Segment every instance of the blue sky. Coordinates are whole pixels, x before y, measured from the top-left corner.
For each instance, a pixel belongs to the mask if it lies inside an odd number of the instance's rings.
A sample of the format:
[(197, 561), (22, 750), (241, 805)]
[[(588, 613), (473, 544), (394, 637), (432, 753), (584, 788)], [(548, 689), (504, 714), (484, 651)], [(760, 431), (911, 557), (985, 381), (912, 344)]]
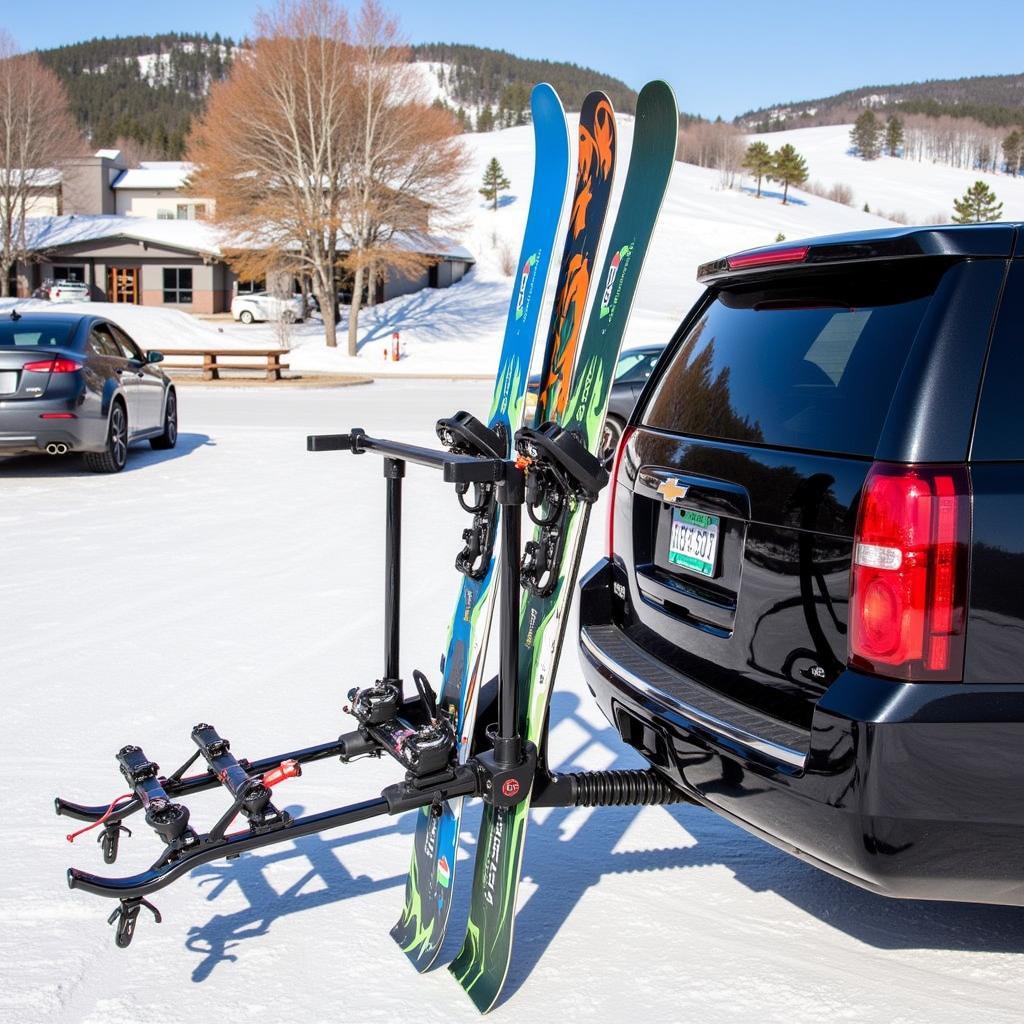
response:
[[(500, 3), (470, 0), (385, 0), (410, 42), (453, 41), (502, 48), (524, 56), (571, 61), (611, 73), (635, 87), (656, 76), (672, 82), (682, 110), (729, 118), (751, 107), (825, 95), (866, 84), (1024, 71), (1024, 4), (1019, 0), (988, 0), (976, 42), (967, 6), (946, 0), (808, 0), (798, 5), (749, 0), (589, 0), (516, 0)], [(257, 5), (239, 0), (177, 0), (173, 3), (116, 4), (91, 0), (55, 0), (42, 8), (15, 0), (3, 0), (0, 22), (24, 49), (53, 46), (97, 36), (172, 31), (216, 31), (239, 38), (247, 32)]]

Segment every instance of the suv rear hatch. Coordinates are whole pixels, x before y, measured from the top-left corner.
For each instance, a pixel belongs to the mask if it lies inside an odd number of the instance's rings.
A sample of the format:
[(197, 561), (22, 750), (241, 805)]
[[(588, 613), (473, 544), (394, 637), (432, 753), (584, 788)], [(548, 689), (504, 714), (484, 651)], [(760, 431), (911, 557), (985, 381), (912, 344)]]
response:
[(874, 460), (918, 462), (965, 460), (977, 388), (1006, 261), (961, 259), (955, 254), (910, 257), (903, 240), (897, 256), (812, 265), (808, 248), (767, 250), (782, 257), (702, 268), (712, 287), (682, 328), (634, 416), (613, 489), (613, 569), (629, 599), (615, 601), (617, 624), (646, 654), (706, 688), (802, 733), (810, 729), (814, 704), (847, 664), (850, 580), (859, 497)]

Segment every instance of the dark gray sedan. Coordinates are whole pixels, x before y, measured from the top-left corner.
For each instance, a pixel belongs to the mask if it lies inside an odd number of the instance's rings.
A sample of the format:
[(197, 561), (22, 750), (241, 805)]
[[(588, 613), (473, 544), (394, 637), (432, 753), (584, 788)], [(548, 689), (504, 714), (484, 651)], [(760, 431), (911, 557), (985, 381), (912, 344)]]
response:
[(147, 438), (154, 449), (173, 449), (177, 440), (177, 408), (175, 391), (169, 377), (156, 365), (164, 358), (158, 351), (143, 352), (121, 327), (99, 316), (63, 313), (16, 311), (0, 320), (0, 455), (45, 452), (50, 455), (83, 454), (87, 468), (96, 472), (119, 472), (125, 465), (130, 443)]

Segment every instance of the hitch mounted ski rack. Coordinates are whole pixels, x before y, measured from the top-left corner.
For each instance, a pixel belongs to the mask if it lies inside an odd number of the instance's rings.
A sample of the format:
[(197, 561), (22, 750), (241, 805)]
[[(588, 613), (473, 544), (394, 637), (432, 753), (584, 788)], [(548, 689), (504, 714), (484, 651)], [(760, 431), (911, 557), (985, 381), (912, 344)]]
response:
[[(157, 765), (136, 746), (125, 746), (116, 754), (120, 769), (133, 791), (109, 805), (90, 806), (55, 798), (56, 814), (90, 823), (67, 839), (97, 826), (104, 863), (116, 861), (125, 819), (140, 811), (163, 844), (163, 851), (145, 872), (113, 879), (70, 867), (67, 873), (69, 887), (120, 901), (107, 921), (115, 926), (115, 942), (120, 948), (130, 945), (143, 906), (160, 922), (160, 912), (145, 898), (202, 864), (381, 816), (427, 807), (437, 814), (446, 800), (475, 796), (498, 806), (513, 806), (531, 794), (534, 806), (603, 806), (684, 802), (688, 798), (651, 770), (609, 771), (554, 775), (547, 769), (544, 753), (517, 733), (520, 587), (537, 584), (520, 571), (521, 508), (533, 498), (536, 507), (558, 503), (562, 515), (570, 501), (593, 501), (608, 475), (573, 436), (550, 426), (517, 434), (520, 459), (504, 459), (505, 440), (465, 412), (438, 422), (438, 434), (447, 448), (437, 450), (371, 437), (358, 427), (344, 434), (309, 436), (307, 450), (380, 454), (386, 483), (384, 672), (372, 686), (350, 690), (348, 711), (356, 718), (357, 728), (331, 741), (252, 761), (232, 755), (229, 743), (210, 725), (201, 722), (190, 733), (197, 750), (168, 777), (161, 776)], [(402, 486), (407, 462), (436, 469), (455, 487), (463, 507), (476, 512), (460, 570), (488, 563), (494, 543), (494, 509), (500, 505), (502, 541), (499, 580), (500, 655), (496, 705), (497, 719), (465, 763), (458, 763), (458, 745), (448, 709), (440, 708), (425, 675), (414, 669), (415, 694), (405, 695), (400, 670), (400, 615)], [(383, 789), (379, 797), (296, 818), (277, 808), (271, 799), (274, 786), (302, 774), (302, 766), (334, 757), (343, 762), (389, 754), (404, 770), (404, 779)], [(197, 832), (182, 798), (220, 787), (227, 789), (232, 803), (208, 833)], [(472, 484), (478, 487), (477, 500), (469, 507), (462, 499)], [(248, 823), (246, 830), (227, 832), (239, 815)], [(201, 758), (206, 769), (186, 774)]]

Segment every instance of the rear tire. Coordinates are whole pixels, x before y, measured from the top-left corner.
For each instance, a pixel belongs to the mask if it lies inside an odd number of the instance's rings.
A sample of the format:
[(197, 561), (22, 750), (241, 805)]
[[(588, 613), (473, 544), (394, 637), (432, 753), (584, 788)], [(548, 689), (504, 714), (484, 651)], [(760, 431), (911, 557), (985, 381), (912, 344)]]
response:
[(118, 400), (112, 406), (108, 427), (106, 445), (102, 452), (88, 452), (83, 456), (87, 470), (99, 473), (116, 473), (122, 471), (127, 461), (128, 441), (128, 428), (126, 411), (122, 402)]
[(165, 406), (165, 413), (163, 425), (163, 434), (150, 439), (151, 448), (155, 450), (172, 450), (176, 445), (178, 430), (176, 399), (176, 393), (173, 388), (168, 390)]
[(251, 325), (254, 321), (254, 316), (252, 312), (248, 310), (243, 310), (239, 315), (240, 322), (246, 325)]

